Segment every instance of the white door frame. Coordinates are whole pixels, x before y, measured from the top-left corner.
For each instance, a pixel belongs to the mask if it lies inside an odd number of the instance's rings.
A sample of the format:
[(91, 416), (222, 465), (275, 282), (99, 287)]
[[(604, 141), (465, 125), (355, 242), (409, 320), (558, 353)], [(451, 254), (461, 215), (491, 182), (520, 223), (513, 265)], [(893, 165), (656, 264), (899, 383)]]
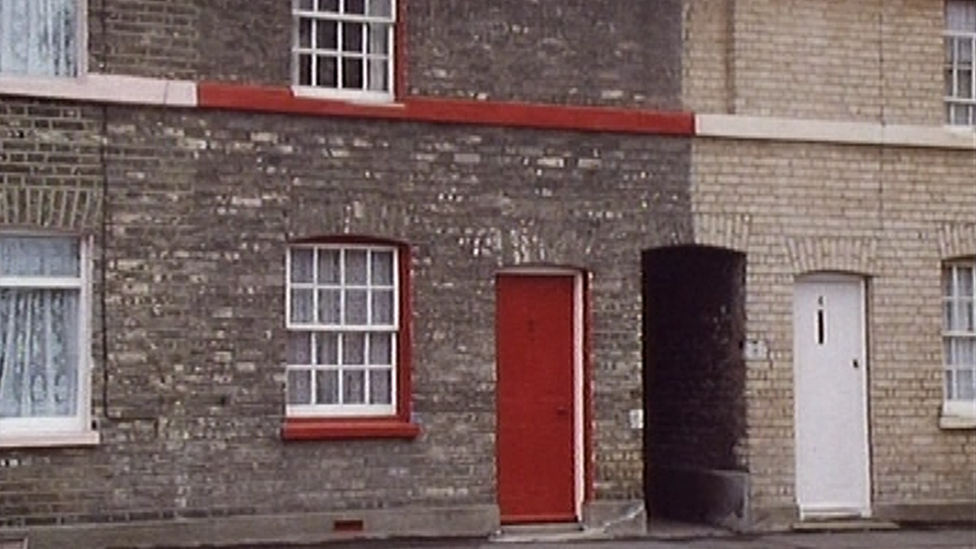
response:
[[(870, 438), (868, 402), (867, 316), (867, 285), (865, 277), (852, 274), (830, 273), (813, 273), (797, 277), (795, 281), (793, 307), (794, 323), (794, 374), (795, 480), (796, 498), (801, 520), (813, 518), (849, 517), (869, 517), (871, 513), (871, 477)], [(805, 504), (801, 499), (801, 481), (800, 460), (802, 428), (801, 415), (805, 413), (802, 408), (805, 390), (802, 386), (800, 370), (803, 366), (800, 360), (798, 319), (800, 294), (804, 286), (817, 284), (834, 284), (857, 285), (858, 295), (857, 301), (858, 335), (857, 341), (858, 351), (851, 360), (857, 362), (850, 364), (859, 371), (859, 389), (860, 403), (858, 412), (864, 435), (858, 443), (856, 459), (864, 459), (858, 467), (863, 469), (863, 490), (856, 502), (851, 501), (852, 506), (818, 505)]]

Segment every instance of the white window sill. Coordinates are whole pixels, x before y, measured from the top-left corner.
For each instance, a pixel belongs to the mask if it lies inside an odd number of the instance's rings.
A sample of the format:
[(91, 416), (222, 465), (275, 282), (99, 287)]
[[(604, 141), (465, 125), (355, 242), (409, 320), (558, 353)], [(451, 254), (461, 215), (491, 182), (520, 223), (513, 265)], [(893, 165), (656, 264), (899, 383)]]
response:
[(94, 446), (100, 444), (100, 436), (98, 431), (86, 431), (75, 433), (64, 433), (4, 434), (0, 433), (0, 448), (31, 448), (64, 447)]
[(939, 425), (940, 429), (949, 430), (976, 430), (976, 402), (971, 403), (965, 402), (956, 401), (944, 403), (942, 411), (939, 420)]
[(345, 90), (321, 87), (305, 86), (292, 85), (291, 89), (294, 96), (303, 98), (327, 100), (341, 101), (356, 104), (375, 106), (400, 106), (400, 104), (394, 102), (394, 95), (390, 92), (382, 92), (359, 90)]

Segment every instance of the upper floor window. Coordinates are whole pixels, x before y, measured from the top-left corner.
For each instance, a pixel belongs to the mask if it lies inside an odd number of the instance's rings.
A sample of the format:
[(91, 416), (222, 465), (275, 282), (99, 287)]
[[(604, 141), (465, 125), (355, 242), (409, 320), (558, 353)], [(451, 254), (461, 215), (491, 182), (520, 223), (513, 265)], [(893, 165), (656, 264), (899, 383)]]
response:
[(4, 235), (0, 238), (0, 447), (18, 440), (26, 444), (64, 441), (68, 437), (89, 432), (88, 357), (88, 270), (84, 243), (79, 238), (67, 237)]
[(947, 122), (951, 125), (976, 126), (976, 71), (974, 71), (974, 59), (976, 59), (976, 0), (946, 0), (946, 20), (945, 43), (946, 55), (945, 78)]
[(943, 333), (945, 366), (945, 386), (946, 408), (950, 414), (976, 416), (976, 310), (976, 259), (947, 262), (944, 266), (943, 273), (944, 329)]
[(394, 36), (396, 13), (395, 0), (293, 0), (293, 83), (302, 90), (320, 92), (323, 96), (349, 99), (388, 100), (393, 97)]
[(80, 0), (0, 0), (0, 75), (48, 77), (73, 77), (79, 74), (81, 41)]

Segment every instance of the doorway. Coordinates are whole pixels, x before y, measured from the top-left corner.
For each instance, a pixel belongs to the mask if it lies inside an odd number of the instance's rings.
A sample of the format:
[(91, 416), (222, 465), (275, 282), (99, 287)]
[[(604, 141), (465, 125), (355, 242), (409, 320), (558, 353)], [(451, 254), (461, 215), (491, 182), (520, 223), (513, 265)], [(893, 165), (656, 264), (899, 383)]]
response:
[(796, 471), (796, 497), (802, 519), (854, 516), (864, 517), (870, 514), (869, 457), (867, 415), (867, 372), (865, 324), (865, 283), (863, 277), (838, 274), (815, 274), (798, 278), (794, 290), (794, 359)]
[(551, 522), (575, 522), (579, 520), (583, 494), (583, 371), (582, 335), (583, 277), (579, 272), (556, 270), (529, 270), (503, 272), (496, 277), (497, 431), (497, 467), (498, 499), (502, 523), (507, 524)]

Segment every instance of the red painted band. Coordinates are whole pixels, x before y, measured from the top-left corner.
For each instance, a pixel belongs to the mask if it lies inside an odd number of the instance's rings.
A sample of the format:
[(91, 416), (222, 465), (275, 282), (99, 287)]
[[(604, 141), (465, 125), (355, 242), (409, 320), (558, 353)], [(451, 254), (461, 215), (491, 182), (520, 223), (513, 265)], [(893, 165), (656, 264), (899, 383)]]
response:
[(409, 97), (398, 103), (386, 104), (362, 104), (315, 98), (298, 97), (288, 88), (202, 82), (198, 86), (198, 106), (206, 108), (326, 116), (331, 116), (426, 122), (597, 132), (692, 136), (694, 132), (694, 114), (686, 112), (668, 112), (618, 108), (551, 105), (510, 102), (480, 101), (423, 97)]
[(281, 439), (290, 441), (317, 440), (394, 438), (409, 439), (416, 438), (420, 433), (420, 425), (399, 421), (394, 419), (384, 420), (319, 420), (289, 419), (284, 422), (281, 431)]

